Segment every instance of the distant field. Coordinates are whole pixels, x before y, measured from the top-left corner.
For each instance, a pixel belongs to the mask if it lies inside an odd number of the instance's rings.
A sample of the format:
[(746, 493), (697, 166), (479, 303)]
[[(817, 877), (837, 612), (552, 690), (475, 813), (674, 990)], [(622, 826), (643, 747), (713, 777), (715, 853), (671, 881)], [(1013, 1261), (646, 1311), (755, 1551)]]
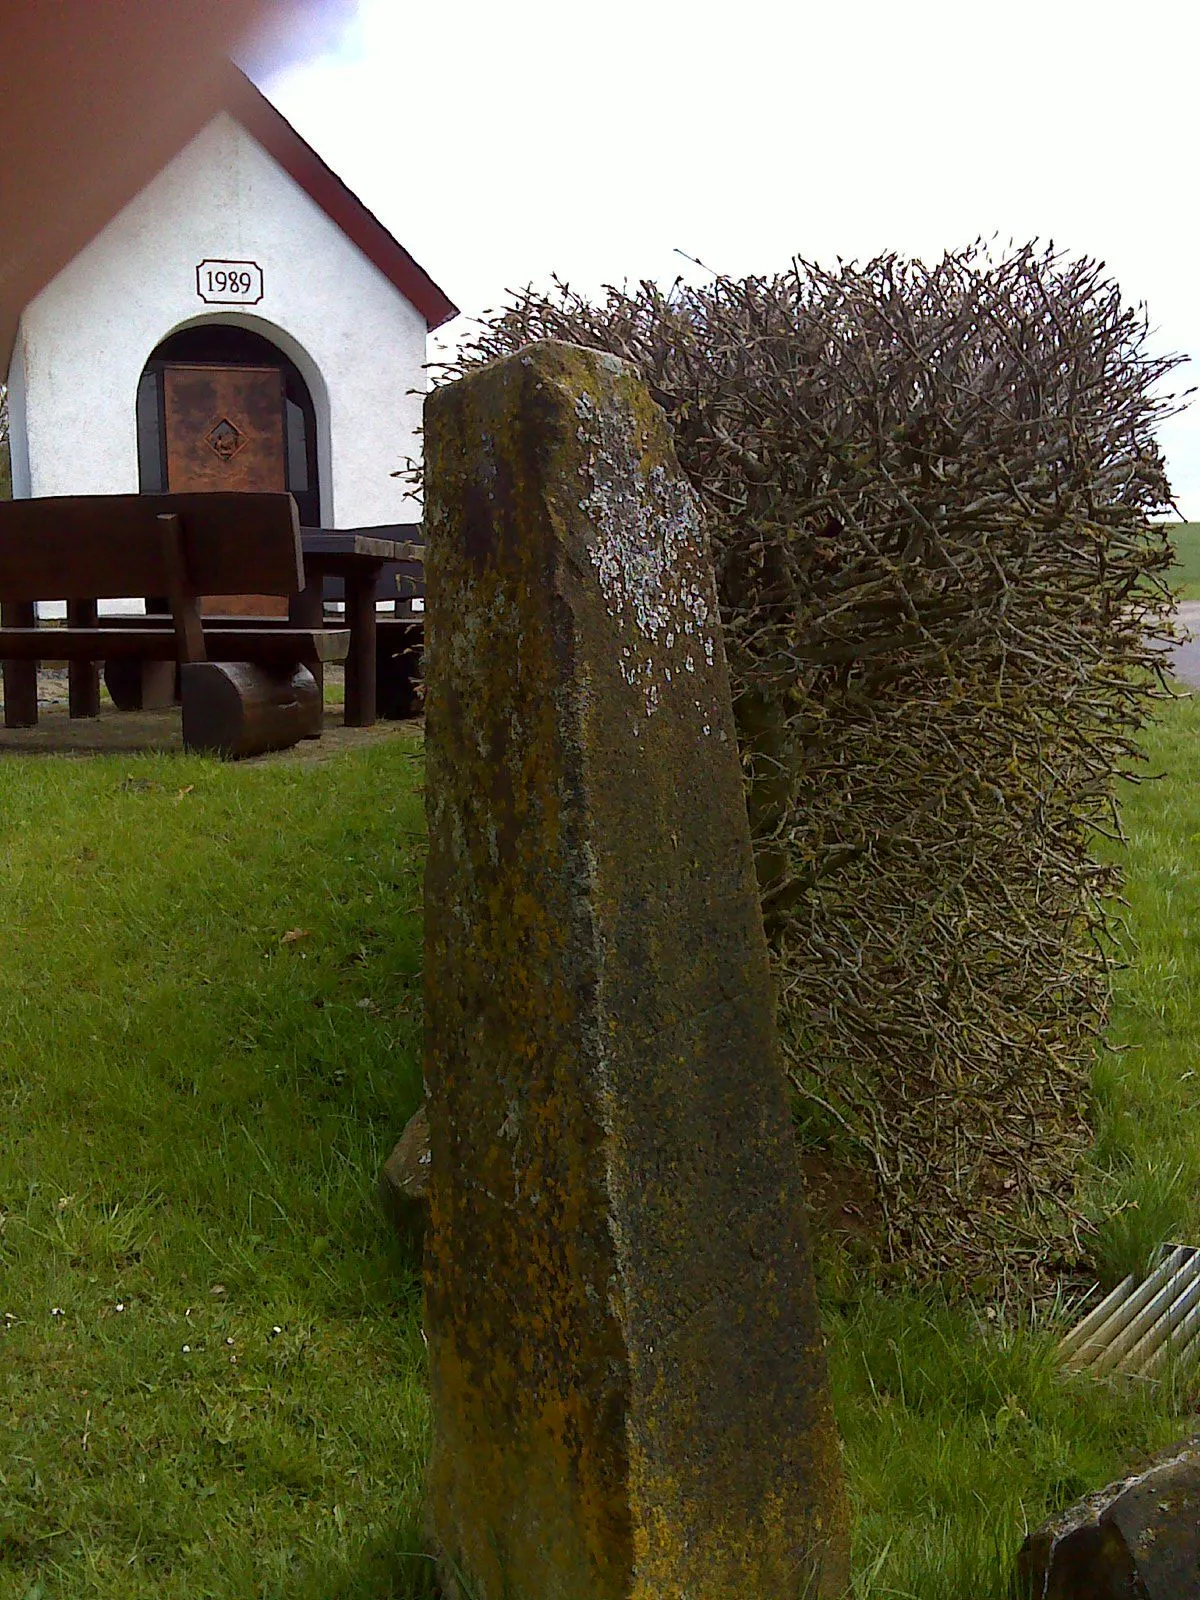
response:
[(1172, 526), (1171, 533), (1177, 556), (1176, 565), (1171, 574), (1172, 585), (1179, 591), (1179, 598), (1183, 600), (1200, 600), (1200, 523), (1183, 523)]

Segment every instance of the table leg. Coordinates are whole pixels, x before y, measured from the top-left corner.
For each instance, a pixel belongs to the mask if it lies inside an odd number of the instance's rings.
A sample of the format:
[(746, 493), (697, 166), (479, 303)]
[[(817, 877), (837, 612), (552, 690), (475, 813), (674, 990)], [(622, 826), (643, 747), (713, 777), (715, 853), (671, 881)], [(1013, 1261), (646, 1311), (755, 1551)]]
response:
[[(324, 627), (323, 583), (320, 576), (310, 577), (305, 588), (289, 597), (288, 606), (288, 619), (291, 626), (318, 629)], [(323, 702), (324, 686), (323, 667), (318, 663), (310, 668)]]
[[(37, 662), (21, 660), (3, 662), (4, 710), (5, 727), (16, 728), (36, 726), (38, 721), (37, 688)], [(32, 601), (0, 605), (0, 624), (9, 627), (33, 627), (37, 621), (35, 605)]]
[(369, 727), (376, 723), (376, 572), (345, 578), (347, 624), (350, 631), (349, 653), (346, 664), (346, 692), (344, 721), (346, 726)]
[[(68, 662), (69, 704), (70, 718), (98, 718), (100, 706), (100, 663), (96, 661), (73, 661)], [(70, 627), (95, 628), (98, 624), (98, 603), (94, 600), (77, 600), (67, 602), (67, 622)]]

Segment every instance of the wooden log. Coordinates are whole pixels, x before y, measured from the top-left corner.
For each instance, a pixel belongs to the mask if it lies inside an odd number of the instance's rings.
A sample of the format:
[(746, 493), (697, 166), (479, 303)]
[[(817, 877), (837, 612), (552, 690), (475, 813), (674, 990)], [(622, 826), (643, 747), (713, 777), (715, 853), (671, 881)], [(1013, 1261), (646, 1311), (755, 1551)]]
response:
[(190, 752), (214, 754), (236, 759), (289, 747), (305, 737), (320, 736), (322, 710), (320, 692), (311, 672), (302, 664), (275, 670), (243, 662), (224, 663), (185, 663), (180, 669), (184, 748)]
[(176, 662), (165, 660), (110, 659), (104, 663), (104, 682), (116, 709), (125, 712), (168, 708), (178, 702)]
[[(3, 664), (4, 720), (7, 728), (33, 727), (38, 724), (37, 687), (37, 659), (20, 660), (5, 658)], [(0, 624), (8, 628), (33, 628), (37, 622), (35, 603), (31, 601), (21, 601), (0, 605)]]

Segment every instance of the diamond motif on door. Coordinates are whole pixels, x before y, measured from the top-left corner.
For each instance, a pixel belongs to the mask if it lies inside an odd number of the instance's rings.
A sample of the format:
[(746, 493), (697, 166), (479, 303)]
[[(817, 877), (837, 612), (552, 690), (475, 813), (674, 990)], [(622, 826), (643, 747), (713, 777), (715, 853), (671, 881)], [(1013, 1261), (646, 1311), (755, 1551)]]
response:
[(212, 426), (205, 436), (205, 441), (219, 458), (225, 462), (232, 460), (242, 448), (246, 441), (245, 437), (237, 427), (225, 417)]

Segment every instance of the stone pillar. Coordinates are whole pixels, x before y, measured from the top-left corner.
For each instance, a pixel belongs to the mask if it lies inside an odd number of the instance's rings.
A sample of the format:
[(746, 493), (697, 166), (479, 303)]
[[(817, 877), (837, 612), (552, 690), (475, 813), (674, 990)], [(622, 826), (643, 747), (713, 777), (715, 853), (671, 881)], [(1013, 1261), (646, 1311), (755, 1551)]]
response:
[(840, 1594), (848, 1578), (846, 1514), (757, 894), (711, 564), (692, 493), (679, 473), (665, 419), (631, 369), (613, 358), (546, 341), (436, 391), (426, 404), (428, 572), (427, 665), (426, 1087), (432, 1151), (426, 1286), (434, 1440), (427, 1504), (446, 1594), (467, 1600), (786, 1600)]

